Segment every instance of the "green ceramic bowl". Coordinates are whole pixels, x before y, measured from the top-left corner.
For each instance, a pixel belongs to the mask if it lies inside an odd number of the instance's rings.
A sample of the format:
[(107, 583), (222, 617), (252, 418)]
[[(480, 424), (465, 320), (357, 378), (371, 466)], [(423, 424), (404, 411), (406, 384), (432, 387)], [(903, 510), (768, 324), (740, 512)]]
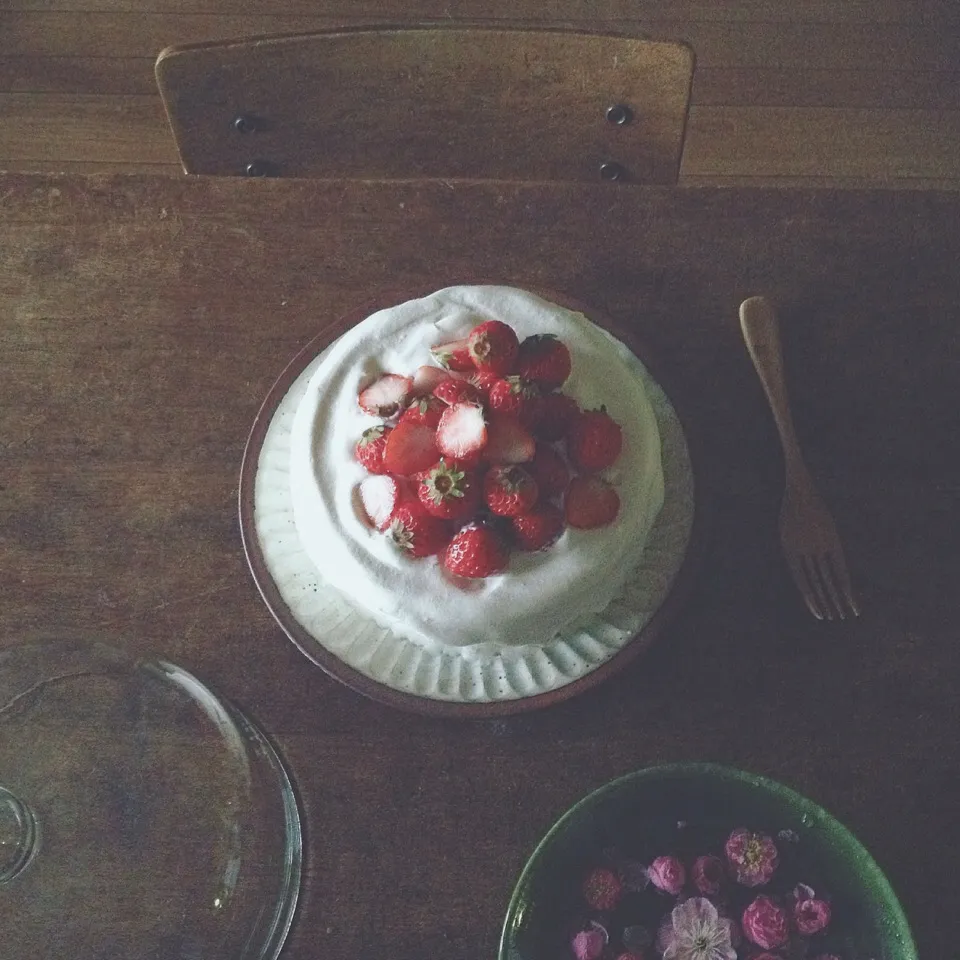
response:
[[(790, 842), (777, 842), (782, 852), (782, 864), (770, 884), (802, 881), (831, 896), (834, 916), (827, 933), (820, 935), (813, 953), (829, 950), (845, 960), (917, 960), (917, 952), (905, 915), (887, 879), (868, 852), (848, 830), (821, 808), (780, 783), (741, 771), (710, 764), (686, 763), (646, 768), (616, 779), (588, 795), (565, 813), (540, 842), (522, 872), (511, 899), (501, 937), (499, 960), (574, 960), (569, 944), (569, 925), (581, 909), (580, 884), (587, 870), (598, 862), (600, 851), (612, 846), (629, 847), (630, 856), (642, 861), (685, 846), (700, 853), (722, 852), (722, 839), (733, 827), (744, 826), (777, 836), (780, 831), (793, 831)], [(657, 910), (656, 893), (641, 894)]]

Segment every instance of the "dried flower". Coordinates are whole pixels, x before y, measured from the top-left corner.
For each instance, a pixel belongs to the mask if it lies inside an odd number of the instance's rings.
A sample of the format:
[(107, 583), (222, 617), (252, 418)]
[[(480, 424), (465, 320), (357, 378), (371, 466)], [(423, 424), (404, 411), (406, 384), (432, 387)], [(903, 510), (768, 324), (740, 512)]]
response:
[(763, 885), (769, 881), (778, 864), (778, 853), (772, 839), (764, 834), (752, 832), (744, 828), (738, 828), (731, 833), (726, 842), (725, 847), (726, 856), (737, 881), (745, 886), (752, 887)]
[(715, 895), (719, 893), (724, 873), (722, 861), (717, 856), (707, 855), (698, 857), (692, 866), (691, 873), (693, 882), (698, 891), (706, 895)]
[(786, 943), (789, 935), (789, 925), (787, 912), (768, 897), (760, 895), (745, 909), (742, 918), (742, 926), (744, 934), (751, 942), (766, 950), (776, 949)]
[(571, 945), (577, 960), (597, 960), (601, 956), (609, 938), (604, 928), (597, 924), (591, 924), (590, 928), (578, 932), (573, 938)]
[(736, 952), (730, 942), (730, 921), (720, 916), (715, 906), (707, 898), (693, 897), (674, 907), (669, 918), (661, 927), (660, 935), (664, 943), (663, 960), (736, 960)]
[(673, 895), (677, 895), (681, 892), (686, 880), (685, 868), (680, 860), (672, 856), (662, 856), (655, 859), (648, 868), (647, 874), (651, 883), (661, 891)]
[(793, 920), (797, 930), (802, 936), (809, 936), (817, 933), (824, 929), (829, 923), (831, 918), (831, 909), (829, 903), (817, 898), (796, 901), (793, 910)]
[(598, 867), (590, 871), (583, 884), (583, 893), (587, 903), (592, 909), (601, 910), (613, 910), (619, 901), (622, 891), (622, 885), (616, 874), (608, 868)]

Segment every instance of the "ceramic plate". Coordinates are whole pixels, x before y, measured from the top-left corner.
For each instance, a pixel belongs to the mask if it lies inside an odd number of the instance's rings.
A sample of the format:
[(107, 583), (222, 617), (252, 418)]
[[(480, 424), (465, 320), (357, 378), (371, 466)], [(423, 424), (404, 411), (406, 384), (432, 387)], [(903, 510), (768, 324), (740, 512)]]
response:
[[(653, 405), (661, 436), (665, 491), (664, 506), (652, 530), (641, 562), (619, 596), (584, 628), (563, 633), (547, 643), (491, 648), (486, 645), (427, 648), (382, 628), (321, 579), (301, 543), (294, 521), (289, 469), (291, 428), (298, 404), (324, 352), (342, 331), (375, 311), (376, 305), (352, 313), (333, 329), (312, 341), (284, 371), (265, 401), (249, 438), (241, 473), (240, 496), (241, 525), (249, 563), (260, 591), (282, 628), (310, 659), (345, 683), (374, 698), (420, 712), (468, 716), (487, 716), (533, 709), (573, 695), (601, 681), (646, 647), (680, 599), (679, 585), (689, 580), (699, 511), (689, 444), (673, 403), (642, 361), (635, 359), (636, 376), (642, 380)], [(543, 294), (546, 298), (583, 312), (597, 323), (598, 313), (553, 294)], [(637, 347), (620, 331), (610, 330), (635, 352)]]

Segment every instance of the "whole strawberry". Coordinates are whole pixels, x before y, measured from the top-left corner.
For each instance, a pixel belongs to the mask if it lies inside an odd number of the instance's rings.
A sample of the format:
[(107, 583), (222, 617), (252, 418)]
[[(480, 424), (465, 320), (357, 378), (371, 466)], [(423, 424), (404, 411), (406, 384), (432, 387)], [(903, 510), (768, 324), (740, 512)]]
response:
[(616, 490), (602, 478), (595, 476), (579, 476), (572, 479), (564, 500), (564, 517), (569, 526), (580, 529), (593, 529), (605, 526), (613, 522), (619, 512), (620, 500)]
[(434, 516), (450, 520), (464, 520), (474, 515), (479, 507), (481, 498), (481, 490), (475, 474), (461, 468), (455, 463), (449, 464), (443, 460), (420, 475), (417, 491), (418, 498), (427, 512)]
[(533, 426), (533, 432), (537, 438), (547, 441), (557, 441), (565, 437), (571, 422), (579, 410), (576, 401), (571, 397), (560, 392), (543, 394), (540, 398), (538, 416)]
[(445, 404), (437, 398), (429, 396), (421, 396), (412, 401), (401, 416), (398, 423), (415, 423), (436, 430), (442, 414), (445, 408)]
[(388, 437), (392, 429), (389, 425), (380, 424), (364, 430), (355, 448), (355, 457), (371, 474), (381, 474), (386, 472), (383, 463), (383, 459)]
[(512, 517), (528, 512), (538, 499), (538, 488), (535, 480), (524, 468), (516, 465), (506, 464), (491, 467), (485, 475), (483, 483), (483, 493), (484, 501), (491, 512), (499, 516)]
[(545, 390), (553, 389), (562, 385), (571, 374), (571, 358), (568, 348), (552, 334), (538, 334), (526, 338), (519, 346), (516, 368), (519, 375), (538, 384)]
[(597, 410), (583, 411), (573, 418), (567, 433), (567, 453), (572, 463), (583, 472), (598, 472), (612, 465), (618, 458), (622, 449), (622, 432), (620, 426), (607, 413), (604, 406)]
[(468, 348), (475, 367), (482, 372), (492, 372), (504, 376), (511, 372), (518, 353), (519, 343), (516, 333), (509, 325), (497, 320), (488, 320), (476, 326), (471, 332), (468, 338)]
[(542, 550), (553, 544), (562, 534), (564, 527), (563, 516), (558, 508), (547, 502), (539, 502), (528, 512), (511, 518), (514, 544), (520, 550), (531, 552)]
[(440, 553), (450, 541), (450, 527), (447, 522), (426, 512), (421, 503), (403, 503), (393, 511), (387, 534), (397, 546), (409, 556), (415, 558), (422, 558)]
[(527, 463), (525, 467), (537, 483), (541, 500), (562, 496), (566, 490), (570, 479), (570, 471), (563, 457), (552, 446), (542, 443), (537, 443), (533, 459)]
[(509, 551), (503, 539), (490, 527), (482, 524), (472, 523), (462, 528), (449, 543), (444, 552), (442, 563), (446, 569), (457, 576), (474, 579), (488, 577), (505, 569), (509, 560)]
[(518, 376), (511, 376), (495, 380), (489, 388), (488, 405), (491, 411), (515, 416), (527, 427), (532, 429), (539, 418), (541, 398), (540, 392), (536, 385)]

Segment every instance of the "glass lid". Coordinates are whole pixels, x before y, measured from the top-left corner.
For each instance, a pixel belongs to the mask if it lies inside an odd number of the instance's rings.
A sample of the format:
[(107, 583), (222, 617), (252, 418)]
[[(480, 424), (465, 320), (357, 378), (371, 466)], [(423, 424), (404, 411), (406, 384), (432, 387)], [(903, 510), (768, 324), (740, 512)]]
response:
[(294, 792), (277, 754), (253, 724), (187, 672), (163, 661), (134, 661), (121, 652), (99, 644), (53, 643), (10, 648), (0, 653), (0, 928), (5, 959), (56, 960), (275, 960), (289, 928), (297, 899), (301, 866), (301, 829)]

